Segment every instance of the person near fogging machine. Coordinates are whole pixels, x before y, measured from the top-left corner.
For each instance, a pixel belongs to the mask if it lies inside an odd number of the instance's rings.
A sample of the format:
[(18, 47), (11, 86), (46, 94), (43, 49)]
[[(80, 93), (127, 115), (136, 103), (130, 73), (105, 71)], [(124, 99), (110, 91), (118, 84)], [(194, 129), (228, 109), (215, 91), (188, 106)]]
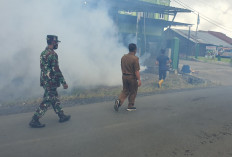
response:
[(60, 70), (58, 60), (58, 56), (56, 52), (54, 50), (58, 49), (58, 45), (59, 41), (57, 36), (51, 35), (47, 35), (47, 43), (48, 45), (45, 50), (41, 53), (40, 60), (41, 75), (40, 76), (40, 86), (42, 86), (43, 87), (45, 92), (44, 93), (43, 100), (38, 108), (34, 114), (30, 123), (28, 124), (33, 128), (40, 128), (45, 127), (45, 124), (40, 124), (39, 120), (45, 113), (50, 106), (52, 106), (56, 114), (58, 114), (59, 120), (61, 123), (69, 120), (71, 116), (69, 115), (65, 115), (63, 110), (60, 104), (60, 99), (59, 101), (57, 89), (62, 84), (64, 89), (65, 89), (69, 88)]
[(156, 61), (156, 65), (159, 65), (159, 78), (158, 87), (161, 88), (162, 86), (162, 84), (166, 78), (166, 76), (168, 69), (168, 64), (172, 63), (170, 62), (172, 61), (168, 58), (170, 57), (165, 56), (165, 50), (163, 49), (162, 48), (160, 52), (162, 53), (157, 57)]
[(136, 44), (131, 43), (130, 45), (129, 43), (129, 53), (125, 55), (121, 58), (121, 65), (122, 75), (123, 89), (119, 97), (115, 102), (114, 107), (115, 111), (118, 111), (120, 106), (121, 106), (127, 97), (128, 97), (129, 104), (128, 105), (127, 111), (135, 111), (136, 109), (135, 105), (134, 107), (135, 100), (137, 93), (138, 87), (141, 86), (140, 72), (139, 58), (135, 56), (136, 52), (137, 52), (137, 48)]

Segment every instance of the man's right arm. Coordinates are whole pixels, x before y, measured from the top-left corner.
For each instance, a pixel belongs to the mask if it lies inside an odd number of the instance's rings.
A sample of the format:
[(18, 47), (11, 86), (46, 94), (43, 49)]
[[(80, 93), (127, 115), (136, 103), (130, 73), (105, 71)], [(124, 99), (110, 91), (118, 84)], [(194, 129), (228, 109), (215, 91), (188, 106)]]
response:
[(172, 61), (168, 56), (167, 58), (168, 61), (166, 62), (171, 63)]
[(136, 77), (138, 81), (138, 85), (140, 88), (141, 85), (140, 72), (138, 71), (135, 72), (136, 76)]
[(172, 62), (171, 58), (170, 60), (168, 56), (167, 58), (167, 63), (165, 64), (170, 64)]
[(135, 65), (135, 73), (138, 83), (139, 88), (141, 85), (140, 73), (139, 70), (140, 72), (139, 58), (137, 58)]

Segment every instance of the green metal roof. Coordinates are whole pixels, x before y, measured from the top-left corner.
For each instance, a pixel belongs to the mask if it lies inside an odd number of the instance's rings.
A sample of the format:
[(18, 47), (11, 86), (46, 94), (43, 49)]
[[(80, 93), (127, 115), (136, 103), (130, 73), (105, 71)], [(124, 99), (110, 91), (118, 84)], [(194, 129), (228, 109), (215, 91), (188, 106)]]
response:
[[(160, 19), (146, 18), (146, 24), (154, 25), (158, 25), (157, 24), (164, 26), (162, 27), (167, 27), (171, 25), (172, 26), (188, 26), (192, 25), (192, 24), (177, 22), (168, 21)], [(137, 22), (137, 18), (136, 16), (124, 15), (118, 15), (118, 20), (122, 21), (121, 22), (125, 21), (123, 22), (127, 22), (136, 23)], [(142, 21), (144, 21), (143, 18)]]
[(191, 10), (179, 8), (162, 5), (154, 4), (146, 2), (139, 1), (133, 0), (108, 0), (107, 2), (111, 7), (112, 9), (120, 11), (138, 12), (158, 13), (164, 14), (173, 15), (176, 13), (182, 12), (186, 13), (190, 13), (191, 11)]

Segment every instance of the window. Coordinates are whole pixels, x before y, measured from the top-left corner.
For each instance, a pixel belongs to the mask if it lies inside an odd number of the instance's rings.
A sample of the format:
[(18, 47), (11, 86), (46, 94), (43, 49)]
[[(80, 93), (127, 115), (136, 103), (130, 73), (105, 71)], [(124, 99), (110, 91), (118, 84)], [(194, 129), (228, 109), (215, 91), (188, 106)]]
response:
[(160, 19), (164, 19), (164, 14), (160, 14), (159, 18), (160, 16)]

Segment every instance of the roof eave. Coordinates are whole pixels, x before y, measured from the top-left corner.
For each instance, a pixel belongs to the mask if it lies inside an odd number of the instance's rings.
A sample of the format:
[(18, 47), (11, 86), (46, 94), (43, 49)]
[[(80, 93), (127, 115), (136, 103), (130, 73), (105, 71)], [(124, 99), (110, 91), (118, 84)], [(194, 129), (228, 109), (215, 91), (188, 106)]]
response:
[(123, 1), (118, 1), (116, 2), (111, 2), (113, 3), (109, 6), (114, 10), (119, 11), (139, 12), (157, 13), (167, 14), (171, 15), (179, 12), (184, 13), (191, 13), (192, 11), (188, 9), (185, 9), (173, 7), (162, 5), (154, 4), (146, 2), (136, 1), (137, 2)]

